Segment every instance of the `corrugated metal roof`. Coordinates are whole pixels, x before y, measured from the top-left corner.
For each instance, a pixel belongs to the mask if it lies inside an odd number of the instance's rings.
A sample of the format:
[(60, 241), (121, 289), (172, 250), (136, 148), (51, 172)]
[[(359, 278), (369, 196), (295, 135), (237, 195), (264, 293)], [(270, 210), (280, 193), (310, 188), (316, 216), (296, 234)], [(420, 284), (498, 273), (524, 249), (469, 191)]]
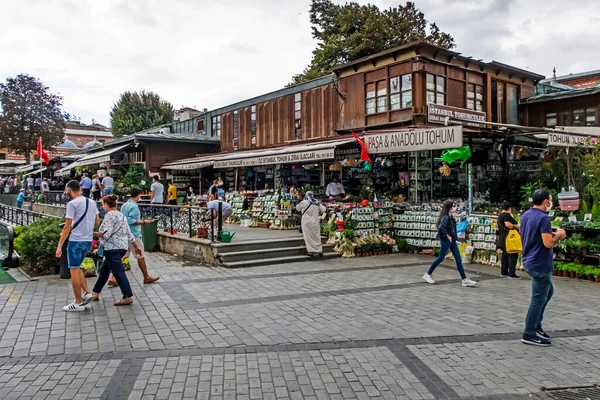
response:
[(565, 99), (569, 98), (585, 96), (590, 95), (600, 94), (600, 86), (598, 86), (593, 88), (576, 90), (555, 92), (546, 94), (542, 94), (527, 98), (528, 99), (521, 100), (520, 104), (529, 104), (550, 101)]
[[(596, 76), (600, 76), (600, 70), (592, 70), (592, 71), (570, 74), (556, 77), (555, 79), (560, 82), (561, 81), (565, 81), (578, 79), (583, 78)], [(555, 78), (553, 78), (541, 81), (542, 82), (546, 83)]]

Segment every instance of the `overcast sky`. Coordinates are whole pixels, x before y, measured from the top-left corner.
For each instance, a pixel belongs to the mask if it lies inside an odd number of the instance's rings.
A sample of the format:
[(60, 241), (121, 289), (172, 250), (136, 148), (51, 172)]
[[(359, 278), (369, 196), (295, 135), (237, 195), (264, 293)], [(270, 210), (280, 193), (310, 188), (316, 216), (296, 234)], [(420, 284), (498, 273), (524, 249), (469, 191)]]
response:
[[(281, 88), (309, 63), (315, 43), (311, 37), (308, 12), (310, 0), (129, 0), (0, 0), (0, 80), (21, 73), (28, 73), (41, 79), (51, 90), (62, 94), (64, 110), (81, 117), (82, 122), (90, 123), (92, 119), (108, 126), (110, 109), (122, 91), (143, 89), (156, 91), (176, 107), (187, 106), (212, 109)], [(559, 75), (596, 69), (600, 69), (600, 3), (596, 0), (574, 0), (567, 5), (563, 0), (415, 0), (428, 20), (437, 22), (441, 29), (454, 35), (459, 53), (486, 61), (495, 60), (551, 77), (554, 65)], [(390, 0), (372, 0), (379, 7), (389, 7), (400, 3)]]

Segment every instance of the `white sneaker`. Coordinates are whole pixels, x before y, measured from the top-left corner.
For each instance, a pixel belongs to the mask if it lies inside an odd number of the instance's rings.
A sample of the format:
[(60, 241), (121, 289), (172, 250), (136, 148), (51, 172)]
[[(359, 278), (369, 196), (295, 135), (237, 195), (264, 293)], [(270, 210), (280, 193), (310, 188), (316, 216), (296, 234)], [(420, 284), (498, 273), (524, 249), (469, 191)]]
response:
[(88, 305), (92, 300), (92, 295), (90, 292), (86, 292), (82, 297), (82, 305)]
[(472, 287), (476, 285), (478, 283), (468, 278), (466, 278), (462, 280), (462, 286), (465, 287)]
[(78, 304), (74, 302), (70, 304), (64, 307), (63, 306), (63, 311), (70, 312), (76, 312), (85, 311), (86, 307), (82, 304)]
[(431, 284), (435, 284), (436, 282), (432, 277), (430, 274), (426, 273), (423, 277), (423, 278), (427, 283)]

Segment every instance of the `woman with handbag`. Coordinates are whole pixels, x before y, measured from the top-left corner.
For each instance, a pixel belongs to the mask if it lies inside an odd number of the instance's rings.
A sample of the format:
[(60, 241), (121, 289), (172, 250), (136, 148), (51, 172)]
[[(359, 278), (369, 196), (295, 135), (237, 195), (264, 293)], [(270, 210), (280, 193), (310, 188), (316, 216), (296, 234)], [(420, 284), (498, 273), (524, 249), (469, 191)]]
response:
[(95, 232), (94, 236), (100, 238), (101, 246), (99, 250), (103, 253), (104, 259), (99, 271), (98, 278), (92, 292), (92, 297), (94, 301), (98, 301), (100, 293), (108, 280), (110, 273), (114, 276), (121, 290), (123, 296), (121, 300), (114, 304), (117, 306), (129, 305), (133, 303), (133, 295), (131, 287), (125, 272), (122, 260), (128, 249), (131, 242), (137, 254), (141, 254), (141, 249), (137, 244), (128, 224), (127, 219), (122, 213), (117, 210), (117, 195), (109, 195), (102, 198), (103, 207), (106, 212), (103, 223), (100, 225), (99, 232)]
[(296, 207), (296, 210), (301, 213), (300, 219), (300, 223), (307, 250), (307, 255), (311, 256), (322, 255), (323, 251), (321, 239), (320, 220), (321, 214), (325, 212), (326, 208), (321, 204), (319, 200), (314, 197), (314, 193), (311, 191), (307, 191), (304, 200), (299, 203)]
[(438, 256), (431, 265), (428, 271), (422, 278), (429, 284), (436, 284), (435, 280), (432, 278), (432, 274), (439, 264), (443, 262), (449, 250), (451, 251), (456, 263), (457, 269), (462, 279), (462, 287), (469, 287), (475, 286), (477, 282), (467, 278), (462, 264), (462, 260), (457, 242), (457, 232), (455, 219), (452, 215), (452, 209), (454, 204), (452, 200), (446, 200), (443, 205), (437, 220), (438, 236), (440, 240), (440, 252)]
[(519, 224), (514, 218), (512, 214), (511, 204), (507, 201), (504, 201), (501, 206), (502, 210), (498, 218), (498, 225), (499, 239), (498, 246), (502, 250), (501, 267), (501, 276), (511, 279), (522, 279), (516, 273), (516, 268), (519, 252), (509, 253), (506, 246), (507, 238), (511, 230), (519, 230), (520, 228)]

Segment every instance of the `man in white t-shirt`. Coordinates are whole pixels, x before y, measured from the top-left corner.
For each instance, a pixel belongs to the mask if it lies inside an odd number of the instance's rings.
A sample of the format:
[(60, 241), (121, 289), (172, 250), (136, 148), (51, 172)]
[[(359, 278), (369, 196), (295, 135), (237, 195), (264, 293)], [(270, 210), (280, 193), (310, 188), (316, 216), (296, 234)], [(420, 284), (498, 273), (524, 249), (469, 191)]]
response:
[(95, 226), (99, 226), (100, 222), (96, 205), (92, 200), (81, 195), (82, 190), (80, 184), (76, 180), (72, 180), (67, 183), (66, 190), (72, 200), (67, 204), (66, 211), (66, 219), (56, 251), (56, 257), (61, 258), (63, 245), (68, 239), (67, 252), (68, 262), (75, 299), (76, 300), (62, 309), (65, 311), (83, 311), (92, 299), (92, 295), (88, 290), (86, 279), (80, 266), (92, 247), (93, 235)]
[(164, 204), (164, 187), (159, 181), (159, 177), (160, 176), (156, 175), (153, 178), (153, 182), (151, 186), (151, 200), (152, 204)]
[(33, 191), (34, 189), (34, 178), (30, 176), (27, 179), (27, 188), (29, 191)]
[(326, 195), (330, 197), (343, 197), (345, 194), (345, 190), (343, 186), (339, 181), (337, 176), (334, 176), (331, 183), (329, 183), (326, 189)]

